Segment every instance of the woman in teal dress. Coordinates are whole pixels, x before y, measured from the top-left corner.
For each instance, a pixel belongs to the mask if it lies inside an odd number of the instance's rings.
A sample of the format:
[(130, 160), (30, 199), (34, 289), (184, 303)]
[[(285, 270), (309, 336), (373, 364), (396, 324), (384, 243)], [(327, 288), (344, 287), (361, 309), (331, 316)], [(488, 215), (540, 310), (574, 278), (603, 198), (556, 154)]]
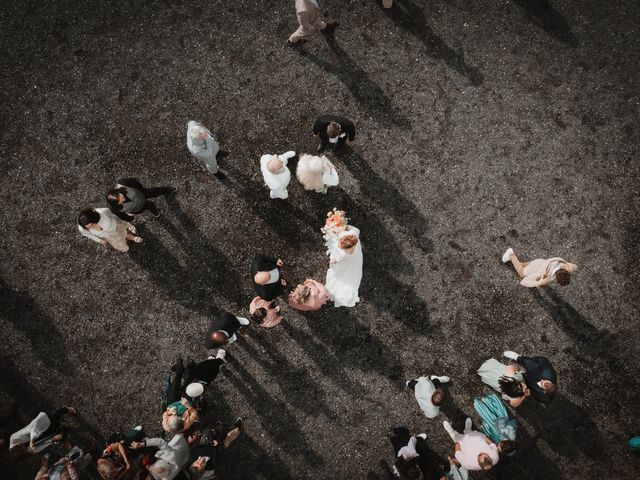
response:
[(482, 397), (476, 397), (474, 401), (474, 407), (482, 421), (481, 430), (484, 434), (497, 444), (504, 442), (508, 442), (515, 443), (516, 437), (517, 423), (515, 419), (511, 419), (504, 404), (496, 394), (492, 393)]

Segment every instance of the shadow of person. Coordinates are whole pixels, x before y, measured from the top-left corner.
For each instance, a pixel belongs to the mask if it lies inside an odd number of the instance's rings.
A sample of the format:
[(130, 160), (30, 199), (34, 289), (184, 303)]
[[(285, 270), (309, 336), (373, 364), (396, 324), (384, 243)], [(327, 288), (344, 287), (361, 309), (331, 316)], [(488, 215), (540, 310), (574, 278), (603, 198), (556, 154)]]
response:
[(313, 447), (308, 441), (303, 429), (285, 401), (275, 399), (240, 362), (234, 362), (233, 370), (226, 370), (226, 377), (230, 380), (241, 395), (246, 399), (248, 403), (254, 406), (256, 417), (262, 425), (262, 431), (273, 438), (274, 442), (289, 455), (314, 466), (325, 464), (323, 458), (316, 453)]
[(544, 31), (553, 38), (562, 42), (569, 46), (574, 48), (578, 46), (578, 42), (567, 21), (547, 0), (514, 0), (514, 3), (524, 10), (526, 15), (529, 20)]
[(302, 245), (315, 241), (319, 243), (318, 236), (312, 229), (316, 230), (312, 218), (304, 211), (292, 205), (291, 200), (270, 199), (268, 188), (262, 183), (236, 169), (230, 169), (230, 178), (226, 180), (228, 188), (245, 200), (246, 205), (250, 207), (256, 216), (262, 219), (269, 226), (273, 232), (287, 242), (292, 247), (297, 249)]
[(208, 426), (213, 425), (218, 419), (228, 426), (233, 424), (234, 420), (240, 416), (245, 420), (246, 430), (242, 432), (239, 438), (231, 444), (230, 448), (222, 450), (221, 462), (217, 464), (216, 475), (223, 478), (253, 479), (257, 480), (288, 479), (294, 478), (288, 466), (274, 451), (266, 452), (251, 435), (247, 430), (253, 432), (259, 432), (258, 428), (254, 426), (254, 418), (247, 412), (241, 412), (231, 406), (224, 395), (219, 394), (215, 387), (206, 392), (209, 408), (206, 418), (202, 419), (203, 425)]
[[(484, 77), (480, 70), (467, 64), (464, 59), (462, 50), (457, 52), (447, 45), (442, 38), (435, 34), (428, 21), (424, 11), (425, 6), (421, 3), (416, 3), (412, 0), (394, 0), (394, 9), (383, 9), (384, 13), (400, 28), (406, 31), (423, 43), (426, 49), (426, 55), (437, 60), (443, 61), (447, 66), (466, 78), (472, 85), (477, 86), (483, 83)], [(381, 8), (381, 2), (377, 2)]]
[(379, 123), (390, 123), (400, 127), (409, 127), (410, 123), (408, 119), (396, 112), (391, 101), (382, 88), (377, 83), (370, 79), (366, 71), (357, 64), (353, 60), (337, 43), (332, 36), (327, 36), (327, 43), (337, 59), (337, 64), (333, 64), (304, 48), (297, 50), (300, 54), (324, 70), (338, 78), (349, 90), (357, 102), (375, 118)]
[(576, 359), (589, 367), (591, 379), (599, 379), (612, 387), (616, 394), (606, 398), (613, 412), (619, 413), (624, 407), (632, 411), (637, 404), (637, 393), (640, 389), (640, 382), (634, 372), (622, 361), (616, 357), (617, 345), (616, 336), (605, 330), (601, 330), (594, 326), (572, 306), (559, 296), (555, 288), (548, 287), (541, 289), (530, 289), (537, 303), (543, 307), (555, 321), (559, 328), (569, 336), (576, 347), (572, 352)]
[(354, 177), (358, 179), (361, 191), (377, 204), (406, 231), (416, 239), (420, 248), (427, 253), (431, 252), (433, 248), (432, 242), (427, 238), (428, 228), (427, 220), (414, 204), (403, 196), (393, 184), (383, 177), (379, 175), (359, 153), (351, 148), (347, 148), (346, 155), (341, 156), (344, 164)]
[[(322, 414), (331, 419), (336, 417), (325, 397), (325, 393), (310, 376), (306, 368), (297, 366), (291, 363), (286, 356), (279, 351), (278, 345), (268, 339), (268, 332), (258, 331), (251, 336), (251, 340), (264, 348), (263, 353), (253, 346), (251, 341), (239, 342), (240, 347), (244, 349), (253, 359), (270, 373), (270, 380), (278, 383), (292, 406), (314, 417)], [(313, 402), (309, 402), (309, 398), (314, 398)]]
[(535, 436), (543, 440), (548, 444), (549, 448), (561, 456), (571, 459), (577, 458), (578, 454), (582, 454), (593, 460), (602, 460), (605, 455), (603, 440), (598, 427), (585, 409), (573, 403), (567, 398), (561, 394), (557, 394), (552, 403), (545, 408), (541, 408), (534, 399), (524, 402), (518, 409), (518, 414), (534, 428)]
[(517, 430), (517, 436), (516, 440), (517, 446), (514, 456), (502, 456), (499, 463), (492, 470), (492, 478), (505, 479), (540, 480), (561, 480), (562, 476), (559, 467), (541, 451), (537, 444), (536, 439), (532, 437), (522, 424), (519, 424)]
[[(67, 356), (65, 343), (61, 334), (34, 299), (28, 292), (15, 290), (6, 284), (4, 280), (0, 279), (0, 317), (9, 321), (28, 338), (34, 353), (43, 363), (68, 376), (74, 373), (75, 368)], [(6, 335), (3, 341), (7, 340)]]
[(141, 233), (145, 240), (145, 246), (130, 251), (130, 258), (141, 267), (150, 273), (150, 279), (184, 307), (200, 312), (210, 317), (217, 313), (217, 309), (214, 305), (216, 295), (219, 294), (238, 307), (246, 304), (248, 295), (243, 292), (239, 275), (223, 253), (201, 233), (195, 224), (178, 205), (171, 205), (171, 209), (177, 216), (181, 229), (165, 216), (158, 218), (159, 222), (183, 249), (187, 262), (183, 265), (173, 254), (154, 234), (147, 230)]

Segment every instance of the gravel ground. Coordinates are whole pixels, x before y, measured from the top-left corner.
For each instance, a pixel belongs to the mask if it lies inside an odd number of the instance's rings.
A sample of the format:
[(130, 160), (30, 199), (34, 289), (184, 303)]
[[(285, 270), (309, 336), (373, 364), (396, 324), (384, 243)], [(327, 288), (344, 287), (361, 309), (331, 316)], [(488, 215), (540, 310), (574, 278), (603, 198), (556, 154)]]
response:
[[(489, 391), (474, 372), (484, 360), (507, 349), (551, 357), (559, 373), (559, 395), (549, 407), (529, 399), (519, 411), (519, 450), (482, 479), (637, 479), (640, 462), (624, 445), (629, 436), (639, 434), (638, 223), (639, 5), (637, 1), (398, 1), (389, 13), (375, 1), (323, 1), (324, 8), (342, 22), (330, 43), (320, 34), (296, 51), (284, 42), (295, 26), (292, 1), (91, 2), (45, 1), (3, 2), (0, 24), (2, 260), (0, 381), (3, 399), (15, 398), (20, 410), (5, 431), (27, 421), (40, 409), (72, 404), (79, 408), (82, 431), (96, 438), (141, 422), (152, 433), (160, 432), (160, 392), (165, 374), (176, 355), (204, 358), (203, 337), (210, 319), (222, 308), (245, 316), (252, 295), (248, 267), (255, 252), (271, 253), (286, 259), (286, 275), (293, 283), (310, 276), (323, 281), (327, 264), (320, 232), (326, 210), (342, 207), (362, 233), (365, 263), (360, 305), (303, 315), (287, 310), (282, 327), (251, 333), (229, 348), (231, 360), (210, 394), (217, 416), (230, 423), (239, 414), (246, 419), (246, 434), (232, 449), (222, 479), (361, 479), (380, 458), (393, 459), (386, 433), (393, 424), (427, 432), (432, 447), (442, 455), (452, 450), (440, 422), (449, 416), (459, 428), (475, 397)], [(325, 195), (306, 192), (293, 180), (288, 202), (270, 201), (257, 165), (261, 153), (313, 152), (310, 126), (315, 116), (331, 111), (352, 118), (359, 131), (355, 146), (334, 159), (342, 184)], [(73, 220), (80, 207), (104, 205), (103, 196), (115, 178), (133, 175), (149, 186), (173, 183), (180, 189), (175, 201), (158, 200), (161, 218), (143, 215), (137, 224), (147, 243), (123, 255), (80, 237)], [(525, 259), (559, 255), (580, 265), (570, 287), (531, 290), (519, 287), (515, 272), (498, 261), (509, 244)], [(223, 162), (231, 177), (223, 183), (207, 174), (185, 149), (187, 120), (196, 118), (214, 130), (229, 154)], [(403, 381), (426, 372), (452, 376), (449, 399), (440, 419), (427, 421)], [(35, 464), (2, 465), (3, 478), (32, 479)]]

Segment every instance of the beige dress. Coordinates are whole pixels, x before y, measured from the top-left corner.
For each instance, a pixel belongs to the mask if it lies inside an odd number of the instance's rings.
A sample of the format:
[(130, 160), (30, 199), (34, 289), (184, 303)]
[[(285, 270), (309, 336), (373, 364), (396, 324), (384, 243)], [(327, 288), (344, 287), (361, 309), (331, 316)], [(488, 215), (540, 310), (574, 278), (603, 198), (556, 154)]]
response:
[(295, 5), (296, 13), (299, 26), (297, 30), (289, 37), (289, 42), (296, 43), (304, 39), (310, 35), (325, 28), (326, 24), (318, 4), (316, 0), (296, 0)]
[(118, 251), (125, 252), (129, 250), (127, 243), (127, 229), (133, 225), (119, 218), (107, 208), (97, 208), (96, 211), (100, 215), (100, 219), (98, 223), (103, 230), (86, 229), (78, 225), (78, 228), (81, 234), (97, 242), (101, 243), (105, 241)]
[(536, 287), (538, 282), (543, 278), (547, 278), (551, 281), (555, 281), (555, 274), (558, 270), (563, 268), (570, 271), (571, 264), (559, 257), (555, 257), (547, 259), (535, 259), (528, 263), (523, 269), (524, 275), (520, 282), (522, 286), (529, 287)]

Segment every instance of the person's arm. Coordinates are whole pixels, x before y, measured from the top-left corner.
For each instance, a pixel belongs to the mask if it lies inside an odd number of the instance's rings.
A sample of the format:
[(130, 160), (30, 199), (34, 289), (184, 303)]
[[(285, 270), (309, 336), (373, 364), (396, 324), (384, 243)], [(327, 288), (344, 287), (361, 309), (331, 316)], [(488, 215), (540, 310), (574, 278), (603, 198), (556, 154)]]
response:
[(524, 277), (521, 281), (520, 283), (522, 286), (532, 288), (546, 285), (549, 281), (549, 277), (542, 277), (541, 279), (535, 280), (528, 277)]
[(516, 398), (511, 398), (509, 399), (509, 403), (512, 408), (518, 408), (531, 393), (527, 386), (523, 383), (522, 385), (523, 387), (524, 395), (521, 396)]
[(354, 123), (349, 122), (345, 129), (346, 129), (348, 134), (348, 138), (349, 142), (354, 142), (356, 134), (355, 127), (353, 124)]
[(84, 228), (80, 226), (78, 226), (78, 228), (81, 234), (85, 236), (98, 243), (100, 243), (104, 245), (107, 244), (107, 241), (91, 233), (90, 230)]
[(287, 152), (281, 155), (279, 155), (280, 158), (284, 160), (288, 160), (296, 155), (295, 151), (287, 151)]
[(131, 467), (126, 450), (123, 444), (122, 443), (118, 443), (116, 444), (112, 444), (111, 447), (112, 448), (116, 447), (120, 455), (123, 459), (126, 465), (126, 470), (130, 470)]
[(77, 471), (74, 465), (71, 461), (67, 460), (66, 461), (66, 468), (69, 475), (70, 480), (79, 480), (79, 476)]
[(136, 178), (124, 178), (120, 179), (116, 182), (118, 186), (122, 186), (126, 187), (133, 188), (142, 192), (144, 192), (145, 189)]
[(323, 127), (326, 129), (326, 124), (323, 120), (322, 118), (319, 118), (314, 122), (313, 127), (313, 135), (315, 136), (319, 136)]
[[(134, 448), (141, 448), (141, 446), (146, 447), (158, 447), (159, 449), (163, 449), (167, 447), (168, 443), (167, 441), (161, 438), (146, 438), (142, 441), (144, 442), (139, 442), (137, 445), (141, 445), (139, 444), (142, 443), (142, 445)], [(132, 442), (132, 446), (133, 444), (135, 442)]]
[(127, 222), (132, 222), (135, 218), (135, 217), (124, 212), (122, 210), (120, 205), (118, 206), (119, 208), (109, 205), (109, 210), (115, 215), (122, 220), (123, 220)]

